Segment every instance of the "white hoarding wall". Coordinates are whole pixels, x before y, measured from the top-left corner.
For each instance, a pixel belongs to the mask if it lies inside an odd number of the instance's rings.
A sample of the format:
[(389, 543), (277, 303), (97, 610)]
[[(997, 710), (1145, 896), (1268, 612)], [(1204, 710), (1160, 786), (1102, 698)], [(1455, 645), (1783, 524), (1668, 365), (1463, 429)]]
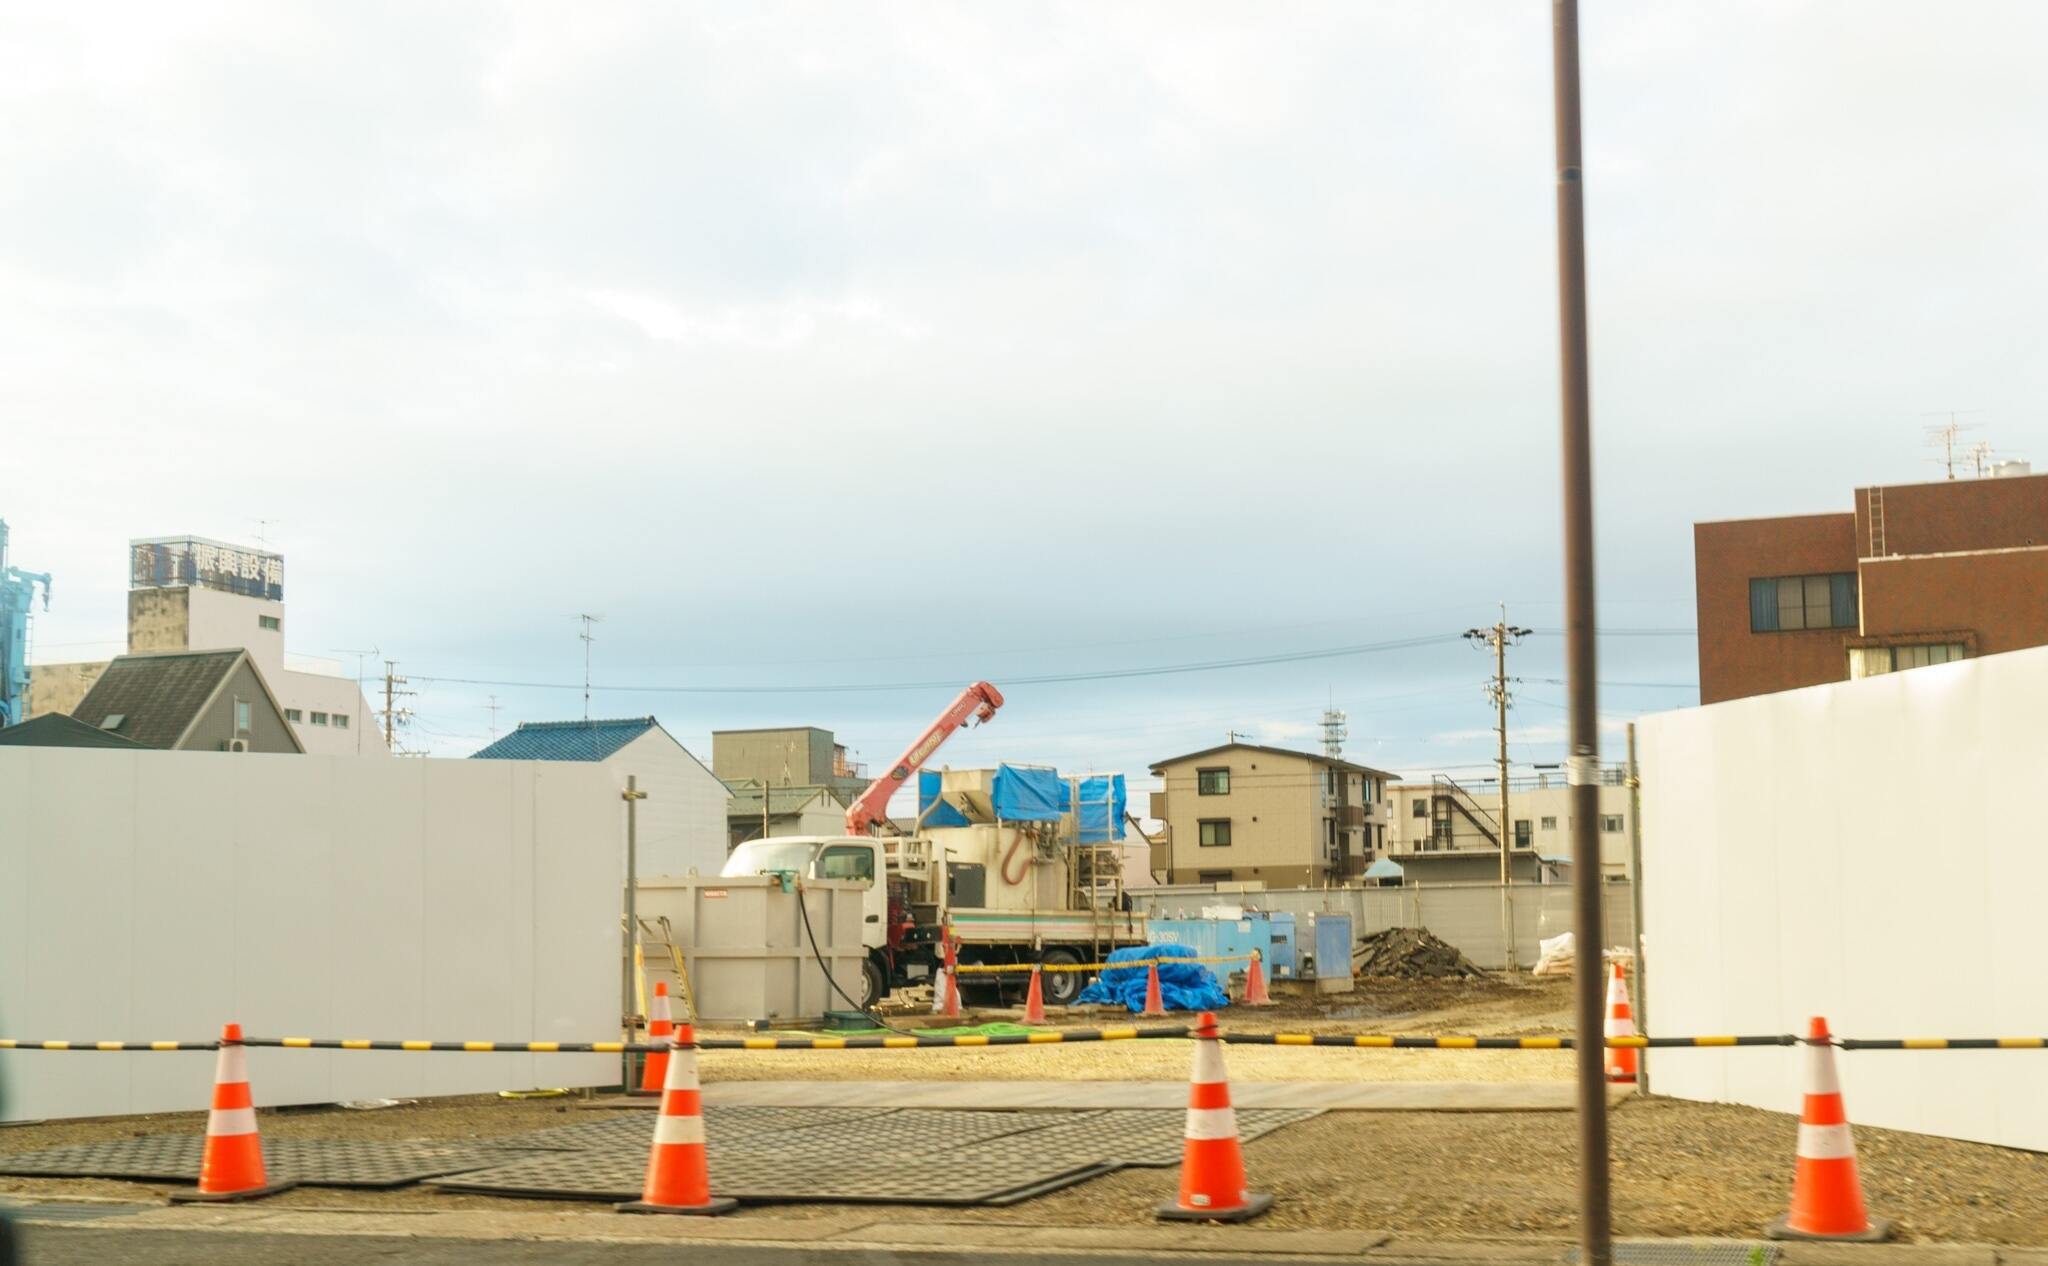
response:
[[(1826, 1015), (1836, 1036), (1887, 1038), (2048, 1034), (2048, 991), (2040, 986), (2042, 895), (2048, 888), (2040, 799), (2048, 755), (2048, 648), (1999, 655), (1655, 716), (1641, 723), (1647, 1031), (1671, 1035), (1804, 1032), (1808, 1016)], [(1852, 1122), (2048, 1151), (2048, 1097), (2039, 1094), (2048, 1052), (1846, 1052), (1838, 1056)], [(1802, 1092), (1794, 1050), (1653, 1051), (1652, 1084), (1658, 1094), (1797, 1112)]]
[[(253, 1035), (473, 1040), (590, 1040), (616, 1037), (620, 890), (617, 791), (604, 770), (587, 764), (80, 750), (0, 747), (0, 1036), (40, 1039), (210, 1039), (230, 1020)], [(615, 1082), (615, 1056), (291, 1051), (251, 1050), (252, 1087), (259, 1106)], [(6, 1117), (20, 1119), (197, 1109), (209, 1102), (210, 1053), (72, 1054), (0, 1051)]]
[[(1208, 885), (1184, 885), (1131, 891), (1133, 905), (1139, 912), (1161, 917), (1196, 917), (1209, 905), (1239, 905), (1249, 909), (1289, 912), (1304, 916), (1327, 911), (1350, 914), (1356, 938), (1394, 927), (1421, 927), (1458, 948), (1477, 965), (1494, 971), (1505, 968), (1501, 886), (1490, 884), (1445, 884), (1374, 888), (1309, 888), (1216, 892)], [(1522, 884), (1507, 887), (1519, 967), (1526, 971), (1537, 962), (1539, 942), (1573, 930), (1574, 918), (1569, 884)], [(1602, 884), (1604, 946), (1627, 948), (1634, 942), (1631, 885), (1619, 880)]]

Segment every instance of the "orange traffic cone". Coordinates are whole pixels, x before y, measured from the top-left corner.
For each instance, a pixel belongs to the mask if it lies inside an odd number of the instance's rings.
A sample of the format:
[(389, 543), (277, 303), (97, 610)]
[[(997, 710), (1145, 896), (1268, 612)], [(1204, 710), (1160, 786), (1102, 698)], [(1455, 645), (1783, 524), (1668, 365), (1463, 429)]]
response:
[(1157, 1216), (1164, 1220), (1242, 1222), (1265, 1212), (1273, 1203), (1271, 1194), (1254, 1194), (1247, 1191), (1242, 1154), (1219, 1041), (1215, 1013), (1202, 1012), (1193, 1035), (1195, 1043), (1178, 1200), (1158, 1207)]
[(1167, 1012), (1164, 1006), (1162, 992), (1157, 963), (1148, 964), (1145, 1004), (1140, 1016), (1153, 1017), (1165, 1016)]
[(1830, 1240), (1873, 1242), (1889, 1238), (1892, 1227), (1888, 1220), (1870, 1218), (1863, 1198), (1851, 1131), (1841, 1094), (1828, 1027), (1824, 1017), (1811, 1018), (1806, 1054), (1805, 1093), (1797, 1140), (1794, 1185), (1789, 1214), (1766, 1229), (1773, 1239)]
[(672, 1031), (669, 1057), (641, 1200), (614, 1205), (619, 1212), (712, 1215), (730, 1212), (737, 1204), (736, 1200), (711, 1196), (706, 1156), (706, 1145), (692, 1024), (685, 1022)]
[[(666, 1046), (674, 1031), (666, 981), (657, 981), (651, 1005), (647, 1033), (649, 1044), (660, 1044)], [(664, 1049), (648, 1053), (644, 1060), (640, 1087), (630, 1093), (637, 1095), (656, 1095), (662, 1093), (670, 1054)]]
[(172, 1202), (213, 1202), (238, 1201), (276, 1193), (297, 1185), (291, 1181), (267, 1183), (240, 1026), (232, 1023), (223, 1028), (197, 1188), (170, 1193)]
[(949, 928), (945, 933), (944, 946), (944, 961), (945, 965), (943, 987), (939, 997), (940, 1003), (939, 1014), (949, 1017), (959, 1017), (962, 1013), (961, 1001), (957, 976), (958, 960), (958, 945)]
[(1252, 1006), (1269, 1006), (1274, 1005), (1268, 993), (1267, 984), (1263, 972), (1262, 957), (1259, 951), (1255, 949), (1251, 953), (1247, 971), (1247, 979), (1243, 1005)]
[[(1607, 1016), (1603, 1032), (1607, 1038), (1636, 1036), (1628, 987), (1623, 965), (1618, 961), (1613, 964), (1607, 1000)], [(1637, 1048), (1608, 1046), (1605, 1050), (1606, 1079), (1612, 1083), (1635, 1083), (1638, 1079), (1638, 1052)]]
[(1026, 1025), (1042, 1025), (1047, 1023), (1047, 1019), (1042, 987), (1040, 965), (1032, 964), (1023, 1020)]

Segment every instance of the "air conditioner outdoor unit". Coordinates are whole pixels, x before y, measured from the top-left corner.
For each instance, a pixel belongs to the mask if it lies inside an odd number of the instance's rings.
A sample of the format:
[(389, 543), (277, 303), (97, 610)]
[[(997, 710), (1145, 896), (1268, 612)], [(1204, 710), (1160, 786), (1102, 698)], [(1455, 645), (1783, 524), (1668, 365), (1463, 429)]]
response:
[(235, 738), (223, 741), (221, 750), (240, 753), (248, 751), (248, 739)]

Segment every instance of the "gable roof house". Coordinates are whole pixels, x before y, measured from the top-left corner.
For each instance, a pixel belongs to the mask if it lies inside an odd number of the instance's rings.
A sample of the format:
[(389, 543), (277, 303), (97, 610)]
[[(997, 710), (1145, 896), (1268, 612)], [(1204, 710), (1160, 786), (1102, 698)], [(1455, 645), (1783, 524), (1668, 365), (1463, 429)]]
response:
[(24, 746), (129, 750), (147, 750), (131, 739), (94, 727), (63, 713), (47, 713), (18, 724), (0, 728), (0, 746)]
[[(636, 807), (637, 874), (644, 877), (717, 872), (727, 855), (726, 806), (731, 793), (721, 781), (651, 716), (634, 718), (522, 723), (512, 732), (475, 753), (471, 759), (590, 762), (611, 769), (622, 792), (630, 775), (645, 796)], [(623, 872), (627, 806), (620, 800), (617, 846)]]
[(110, 661), (71, 714), (86, 725), (152, 749), (297, 754), (305, 751), (247, 649), (236, 649), (139, 653), (120, 656)]

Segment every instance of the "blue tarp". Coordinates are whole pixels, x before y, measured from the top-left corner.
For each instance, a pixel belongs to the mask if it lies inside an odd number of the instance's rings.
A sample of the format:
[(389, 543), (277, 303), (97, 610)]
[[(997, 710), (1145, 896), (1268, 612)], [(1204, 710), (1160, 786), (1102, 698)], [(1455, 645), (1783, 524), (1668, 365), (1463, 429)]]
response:
[(1078, 780), (1078, 800), (1077, 822), (1080, 842), (1088, 845), (1124, 840), (1127, 797), (1125, 780), (1122, 774), (1089, 776)]
[[(1217, 977), (1204, 964), (1161, 961), (1158, 969), (1163, 1003), (1169, 1011), (1220, 1010), (1231, 1003)], [(1144, 967), (1108, 967), (1084, 989), (1077, 1001), (1084, 1004), (1120, 1003), (1135, 1014), (1144, 1010), (1148, 973)], [(1198, 957), (1194, 948), (1177, 945), (1131, 946), (1113, 951), (1105, 961), (1109, 963)]]
[(996, 817), (1005, 821), (1057, 821), (1062, 814), (1066, 787), (1054, 769), (1021, 767), (1005, 764), (1000, 766), (994, 779), (991, 800)]
[(919, 770), (918, 781), (918, 811), (924, 826), (932, 828), (967, 826), (970, 821), (950, 805), (939, 800), (943, 776), (941, 770)]

